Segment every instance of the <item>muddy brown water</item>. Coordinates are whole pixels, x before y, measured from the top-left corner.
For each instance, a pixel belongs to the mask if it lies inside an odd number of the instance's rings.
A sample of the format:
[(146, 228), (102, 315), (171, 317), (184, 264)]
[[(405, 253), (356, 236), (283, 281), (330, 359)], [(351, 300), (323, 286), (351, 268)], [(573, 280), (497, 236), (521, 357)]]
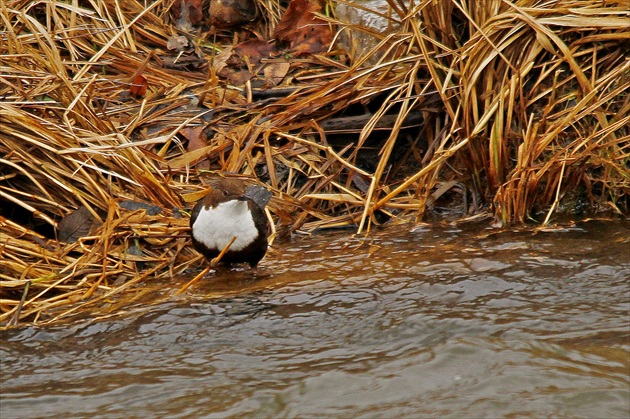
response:
[(255, 280), (246, 268), (211, 274), (180, 297), (172, 295), (189, 277), (162, 286), (162, 300), (140, 302), (117, 317), (80, 319), (52, 326), (26, 327), (3, 331), (1, 345), (1, 418), (48, 417), (344, 417), (552, 417), (627, 418), (630, 414), (630, 221), (591, 221), (548, 231), (500, 231), (477, 226), (401, 226), (387, 228), (366, 238), (340, 233), (327, 233), (277, 244), (262, 264)]

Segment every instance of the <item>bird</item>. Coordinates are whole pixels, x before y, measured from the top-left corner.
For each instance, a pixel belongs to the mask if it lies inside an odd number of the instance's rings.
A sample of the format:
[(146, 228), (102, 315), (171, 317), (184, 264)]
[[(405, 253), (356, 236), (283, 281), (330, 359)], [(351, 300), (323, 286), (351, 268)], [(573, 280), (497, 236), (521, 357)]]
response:
[(252, 269), (256, 269), (259, 262), (265, 256), (268, 247), (269, 225), (264, 209), (272, 195), (266, 188), (256, 185), (246, 187), (244, 182), (240, 179), (232, 178), (221, 178), (214, 185), (209, 194), (196, 203), (192, 211), (190, 221), (192, 245), (209, 260), (216, 258), (229, 243), (235, 238), (220, 261), (228, 265), (235, 263), (248, 263)]

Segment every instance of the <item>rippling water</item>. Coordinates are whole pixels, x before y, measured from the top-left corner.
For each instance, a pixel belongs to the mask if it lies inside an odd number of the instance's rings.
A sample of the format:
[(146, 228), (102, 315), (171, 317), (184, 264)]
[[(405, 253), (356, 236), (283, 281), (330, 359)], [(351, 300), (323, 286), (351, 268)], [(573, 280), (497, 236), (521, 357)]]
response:
[(181, 297), (173, 295), (189, 278), (162, 285), (161, 300), (145, 301), (120, 316), (45, 327), (27, 327), (3, 332), (1, 345), (1, 418), (24, 417), (390, 417), (628, 417), (630, 413), (630, 222), (590, 221), (559, 230), (511, 232), (473, 227), (392, 227), (362, 239), (344, 234), (325, 234), (278, 244), (261, 264), (255, 280), (246, 268), (211, 274)]

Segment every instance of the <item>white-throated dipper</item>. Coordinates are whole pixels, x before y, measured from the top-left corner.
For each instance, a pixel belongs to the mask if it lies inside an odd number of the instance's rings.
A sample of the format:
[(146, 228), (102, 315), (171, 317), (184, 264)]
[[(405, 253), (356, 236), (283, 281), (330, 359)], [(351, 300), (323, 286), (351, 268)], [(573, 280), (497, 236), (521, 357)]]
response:
[(263, 209), (271, 197), (271, 193), (261, 186), (250, 186), (246, 188), (242, 180), (230, 178), (223, 178), (214, 184), (210, 193), (198, 202), (193, 209), (190, 221), (192, 243), (197, 250), (210, 260), (218, 256), (221, 251), (236, 237), (234, 241), (220, 260), (225, 263), (248, 263), (252, 268), (256, 268), (259, 262), (267, 252), (269, 229), (268, 221)]

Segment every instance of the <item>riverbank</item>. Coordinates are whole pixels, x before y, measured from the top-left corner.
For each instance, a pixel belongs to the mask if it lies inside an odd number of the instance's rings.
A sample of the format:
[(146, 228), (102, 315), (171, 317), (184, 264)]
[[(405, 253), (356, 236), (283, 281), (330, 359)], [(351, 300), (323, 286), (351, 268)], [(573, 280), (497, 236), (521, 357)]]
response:
[[(630, 190), (629, 163), (630, 125), (629, 106), (628, 13), (623, 2), (607, 2), (605, 7), (564, 0), (524, 8), (497, 2), (494, 8), (479, 7), (480, 2), (422, 2), (410, 11), (403, 1), (391, 1), (392, 32), (373, 34), (380, 43), (371, 51), (344, 50), (335, 42), (318, 51), (279, 45), (264, 57), (242, 49), (256, 40), (271, 44), (284, 14), (284, 2), (257, 0), (258, 19), (228, 31), (199, 24), (183, 28), (173, 19), (168, 2), (157, 1), (148, 6), (133, 1), (124, 3), (101, 0), (84, 7), (62, 3), (6, 2), (0, 9), (6, 27), (0, 47), (3, 69), (0, 110), (0, 247), (0, 324), (5, 325), (39, 321), (49, 313), (85, 302), (110, 299), (153, 280), (171, 278), (203, 263), (188, 241), (188, 210), (204, 194), (208, 178), (227, 173), (266, 185), (275, 194), (269, 206), (275, 237), (310, 232), (317, 229), (348, 227), (364, 235), (379, 224), (411, 220), (449, 221), (482, 217), (506, 226), (528, 222), (549, 225), (557, 214), (586, 215), (601, 212), (628, 216)], [(316, 19), (333, 33), (362, 29), (336, 21), (333, 2), (327, 2)]]

